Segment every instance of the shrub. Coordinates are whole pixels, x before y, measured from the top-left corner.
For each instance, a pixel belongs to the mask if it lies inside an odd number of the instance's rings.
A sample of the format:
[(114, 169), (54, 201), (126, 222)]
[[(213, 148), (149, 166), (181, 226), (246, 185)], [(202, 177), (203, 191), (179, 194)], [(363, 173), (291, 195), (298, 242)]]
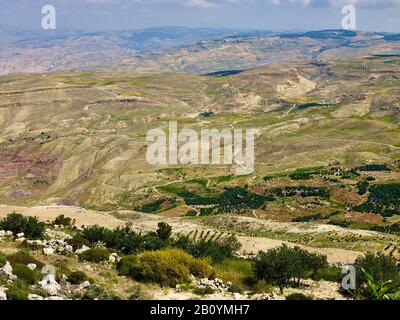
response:
[(0, 229), (9, 230), (15, 233), (19, 233), (23, 232), (26, 238), (32, 239), (43, 238), (45, 229), (45, 224), (41, 222), (35, 217), (25, 217), (22, 215), (14, 212), (10, 214), (5, 218), (0, 221)]
[[(273, 292), (274, 288), (271, 284), (267, 283), (267, 281), (263, 280), (257, 280), (259, 281), (255, 281), (252, 285), (252, 289), (253, 289), (255, 293), (269, 293)], [(254, 278), (253, 280), (255, 280)]]
[(292, 248), (285, 245), (278, 248), (272, 249), (266, 252), (260, 252), (255, 261), (254, 268), (254, 272), (257, 279), (269, 282), (278, 286), (282, 292), (284, 287), (289, 285), (291, 281), (295, 283), (298, 286), (303, 278), (310, 272), (314, 274), (320, 269), (327, 265), (326, 256), (322, 256), (309, 252), (298, 247)]
[(112, 293), (108, 291), (103, 287), (95, 284), (95, 285), (90, 286), (85, 292), (82, 298), (84, 300), (120, 300), (117, 296)]
[(305, 295), (302, 293), (295, 293), (288, 295), (286, 298), (286, 300), (312, 300), (314, 299), (310, 296)]
[(130, 289), (130, 292), (132, 292), (128, 299), (131, 300), (149, 300), (151, 299), (151, 295), (148, 294), (140, 285), (136, 285)]
[(83, 237), (93, 244), (99, 241), (105, 243), (109, 247), (121, 251), (126, 254), (136, 253), (147, 250), (158, 250), (166, 247), (167, 243), (158, 237), (156, 233), (151, 233), (143, 235), (140, 235), (134, 232), (128, 223), (126, 226), (117, 228), (112, 230), (97, 226), (93, 226), (85, 229), (82, 233)]
[(80, 284), (84, 282), (89, 279), (88, 278), (87, 276), (84, 272), (80, 271), (76, 271), (71, 273), (68, 275), (68, 280), (71, 284), (75, 284), (76, 285)]
[(213, 294), (215, 292), (210, 286), (206, 286), (203, 288), (195, 288), (193, 291), (194, 294), (204, 296), (204, 295)]
[(158, 222), (158, 228), (156, 232), (157, 236), (162, 240), (167, 242), (170, 240), (172, 233), (172, 227), (164, 222), (160, 222), (159, 224)]
[(70, 227), (75, 224), (75, 220), (68, 217), (65, 217), (64, 215), (60, 215), (53, 221), (53, 225), (58, 225), (66, 227)]
[(79, 257), (82, 260), (97, 263), (108, 260), (109, 258), (110, 253), (108, 249), (104, 248), (93, 248), (91, 249), (86, 251), (80, 254)]
[[(367, 281), (367, 277), (365, 276), (365, 272), (369, 274), (375, 281), (382, 284), (387, 281), (391, 280), (395, 282), (399, 282), (400, 278), (399, 269), (397, 268), (396, 261), (391, 257), (380, 254), (367, 253), (366, 255), (358, 258), (355, 262), (354, 266), (356, 269), (356, 275), (357, 289), (364, 285)], [(362, 269), (365, 271), (363, 273)]]
[(83, 247), (84, 245), (90, 247), (91, 245), (91, 243), (81, 235), (79, 234), (75, 234), (71, 239), (67, 239), (67, 243), (72, 246), (74, 251)]
[(399, 297), (400, 291), (400, 284), (389, 280), (384, 282), (378, 281), (369, 273), (362, 268), (362, 272), (366, 280), (366, 285), (363, 289), (356, 291), (356, 297), (357, 295), (370, 300), (398, 300), (400, 296)]
[(311, 279), (318, 281), (323, 280), (333, 282), (339, 282), (343, 279), (342, 270), (340, 267), (332, 267), (328, 266), (318, 270), (318, 271), (311, 275)]
[(207, 259), (198, 259), (179, 249), (165, 249), (167, 250), (147, 251), (135, 256), (127, 256), (121, 259), (117, 266), (119, 273), (123, 275), (129, 276), (139, 281), (144, 281), (155, 282), (163, 285), (174, 286), (179, 283), (189, 282), (191, 273), (195, 276), (207, 277), (213, 274), (213, 271)]
[(20, 251), (7, 257), (7, 259), (13, 267), (17, 264), (27, 265), (32, 263), (37, 265), (37, 268), (41, 268), (44, 267), (44, 263), (41, 262), (36, 259), (29, 254), (23, 251)]
[(96, 225), (85, 228), (82, 232), (82, 237), (89, 241), (89, 242), (94, 244), (98, 242), (102, 242), (107, 243), (110, 237), (111, 230)]
[(234, 283), (229, 287), (228, 291), (234, 293), (238, 293), (243, 294), (244, 290), (242, 286), (236, 283)]
[(221, 279), (225, 282), (230, 282), (246, 287), (249, 285), (249, 282), (253, 276), (253, 265), (251, 260), (232, 258), (234, 259), (226, 259), (221, 263), (214, 265), (214, 268), (216, 272), (216, 276)]
[(210, 257), (214, 263), (222, 262), (225, 259), (234, 257), (234, 253), (240, 248), (240, 244), (235, 237), (227, 237), (217, 241), (215, 240), (211, 240), (201, 239), (197, 241), (192, 240), (187, 236), (183, 235), (179, 235), (175, 242), (172, 244), (174, 248), (175, 247), (183, 250), (198, 258), (205, 257)]
[(19, 280), (15, 280), (6, 292), (8, 301), (9, 300), (28, 300), (29, 289), (27, 284), (23, 281)]
[(24, 282), (29, 285), (32, 285), (36, 283), (40, 280), (40, 275), (38, 271), (36, 270), (32, 270), (25, 265), (23, 264), (18, 263), (13, 265), (13, 272), (18, 278), (20, 280)]
[(64, 258), (58, 258), (57, 260), (53, 262), (53, 264), (56, 268), (56, 281), (59, 282), (64, 278), (63, 275), (67, 275), (71, 273), (71, 271), (69, 268), (69, 263), (68, 259)]
[(7, 260), (5, 255), (1, 252), (0, 253), (0, 267), (3, 267), (5, 264)]

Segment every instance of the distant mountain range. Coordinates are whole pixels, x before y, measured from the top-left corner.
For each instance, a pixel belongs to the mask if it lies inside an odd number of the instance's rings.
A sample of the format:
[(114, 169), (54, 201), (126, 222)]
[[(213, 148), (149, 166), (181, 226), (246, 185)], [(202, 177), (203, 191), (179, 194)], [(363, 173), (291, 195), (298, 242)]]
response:
[(283, 33), (255, 30), (214, 29), (210, 28), (197, 29), (181, 27), (156, 27), (140, 30), (113, 31), (103, 32), (66, 31), (46, 32), (33, 32), (7, 28), (0, 28), (0, 74), (29, 73), (75, 70), (84, 71), (173, 71), (195, 73), (208, 73), (257, 67), (265, 64), (314, 59), (329, 59), (342, 57), (384, 53), (397, 53), (400, 49), (400, 35), (393, 34), (339, 30), (327, 30), (307, 32)]

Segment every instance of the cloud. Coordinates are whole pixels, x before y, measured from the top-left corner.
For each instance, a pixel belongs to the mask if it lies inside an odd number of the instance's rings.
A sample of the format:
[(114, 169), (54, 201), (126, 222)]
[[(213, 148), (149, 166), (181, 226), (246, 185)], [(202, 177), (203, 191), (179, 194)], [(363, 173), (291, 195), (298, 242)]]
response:
[(360, 8), (371, 8), (375, 9), (391, 7), (400, 6), (400, 0), (266, 0), (269, 4), (279, 6), (279, 5), (286, 6), (292, 6), (315, 7), (341, 7), (345, 5), (353, 5)]
[[(284, 6), (315, 7), (320, 8), (333, 7), (337, 8), (346, 5), (353, 5), (359, 8), (377, 9), (400, 6), (400, 0), (67, 0), (73, 2), (92, 4), (92, 5), (101, 4), (130, 3), (163, 5), (168, 6), (168, 5), (182, 7), (189, 7), (207, 9), (222, 7), (226, 4), (237, 4), (246, 2), (249, 3), (267, 3), (274, 6)], [(56, 0), (60, 2), (65, 2), (66, 0)]]

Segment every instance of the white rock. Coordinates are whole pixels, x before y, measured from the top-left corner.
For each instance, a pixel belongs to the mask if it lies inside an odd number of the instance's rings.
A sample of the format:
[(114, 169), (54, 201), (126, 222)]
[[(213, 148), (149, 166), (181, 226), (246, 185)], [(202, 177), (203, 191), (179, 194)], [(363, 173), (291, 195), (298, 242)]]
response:
[(241, 294), (239, 293), (233, 293), (235, 301), (236, 300), (241, 300)]
[(68, 252), (73, 252), (73, 247), (70, 245), (66, 245), (65, 247), (65, 251)]
[(91, 249), (87, 246), (85, 245), (83, 245), (81, 249), (77, 249), (75, 252), (76, 254), (80, 254), (89, 250)]
[(50, 247), (45, 247), (47, 248), (43, 248), (43, 253), (48, 256), (51, 255), (55, 254), (54, 253), (54, 249)]
[(1, 287), (0, 288), (0, 301), (2, 301), (7, 300), (7, 296), (5, 292), (5, 289)]
[(14, 241), (21, 243), (25, 241), (27, 239), (23, 237), (21, 237), (17, 239)]
[(113, 263), (118, 262), (122, 259), (118, 256), (118, 254), (117, 253), (114, 253), (110, 254), (109, 258), (109, 262)]
[(83, 290), (91, 286), (90, 282), (88, 281), (86, 281), (84, 282), (79, 285), (79, 290)]
[(37, 265), (33, 263), (31, 263), (27, 265), (28, 268), (32, 270), (35, 270), (37, 267)]
[(16, 238), (20, 238), (24, 237), (24, 233), (22, 232), (15, 235), (18, 237)]
[(63, 297), (55, 296), (51, 296), (45, 299), (47, 300), (60, 301), (65, 299)]
[(42, 296), (34, 294), (29, 294), (28, 296), (28, 300), (36, 300), (36, 301), (40, 300), (44, 300), (44, 298)]
[(13, 232), (8, 230), (8, 232), (7, 230), (5, 235), (9, 237), (13, 236)]
[(2, 274), (6, 276), (10, 279), (12, 280), (18, 278), (13, 274), (13, 270), (11, 265), (7, 260), (6, 263), (1, 269), (0, 267), (0, 275)]
[(55, 279), (55, 277), (53, 274), (49, 274), (44, 277), (42, 281), (39, 282), (39, 285), (41, 285), (42, 289), (51, 296), (56, 296), (61, 288), (61, 287), (57, 282)]
[(0, 237), (4, 237), (6, 235), (6, 231), (4, 230), (0, 230)]

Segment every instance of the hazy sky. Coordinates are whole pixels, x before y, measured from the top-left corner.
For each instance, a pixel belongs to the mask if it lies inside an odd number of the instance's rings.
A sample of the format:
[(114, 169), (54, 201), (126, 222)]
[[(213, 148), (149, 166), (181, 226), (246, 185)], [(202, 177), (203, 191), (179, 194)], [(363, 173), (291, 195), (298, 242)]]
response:
[(264, 29), (273, 30), (290, 30), (294, 29), (311, 30), (333, 28), (340, 28), (342, 16), (341, 7), (346, 4), (353, 4), (357, 9), (357, 29), (366, 30), (400, 32), (400, 0), (0, 0), (0, 25), (36, 29), (40, 29), (42, 16), (41, 9), (43, 5), (55, 5), (57, 12), (57, 29), (82, 29), (95, 30), (118, 29), (133, 29), (157, 26), (219, 27)]

